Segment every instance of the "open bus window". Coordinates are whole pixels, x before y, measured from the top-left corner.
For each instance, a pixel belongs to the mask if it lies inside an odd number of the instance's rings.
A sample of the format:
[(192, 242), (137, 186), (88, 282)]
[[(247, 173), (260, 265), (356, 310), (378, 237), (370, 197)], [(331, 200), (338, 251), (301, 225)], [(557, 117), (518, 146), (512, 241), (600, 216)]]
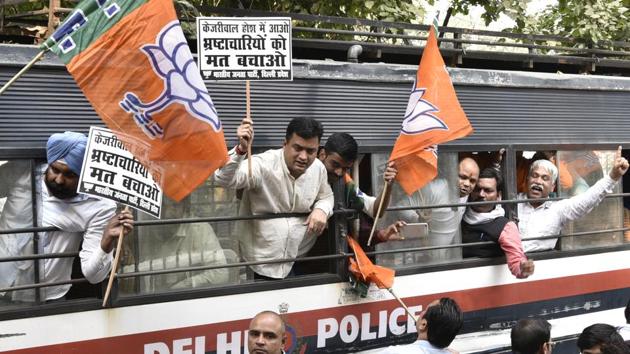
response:
[[(527, 178), (531, 164), (536, 160), (545, 159), (554, 163), (558, 169), (558, 177), (555, 184), (555, 188), (548, 196), (570, 198), (584, 193), (608, 173), (612, 167), (614, 162), (615, 151), (611, 150), (600, 151), (586, 150), (582, 151), (570, 150), (560, 150), (558, 151), (517, 151), (517, 188), (519, 193), (527, 193)], [(590, 212), (574, 221), (567, 222), (561, 232), (563, 235), (585, 232), (593, 232), (621, 227), (623, 216), (621, 205), (622, 201), (617, 198), (606, 198)], [(616, 244), (623, 242), (620, 231), (601, 234), (563, 237), (556, 244), (556, 249), (569, 250)], [(621, 190), (619, 184), (616, 184), (613, 191), (615, 193)], [(557, 232), (536, 232), (548, 236)]]
[[(393, 211), (388, 211), (378, 227), (384, 228), (399, 219), (411, 223), (427, 223), (429, 227), (428, 237), (382, 243), (376, 246), (377, 250), (386, 250), (448, 245), (460, 242), (460, 217), (459, 208), (418, 209)], [(431, 182), (409, 197), (398, 184), (394, 183), (390, 207), (401, 206), (423, 206), (458, 203), (460, 198), (457, 191), (458, 179), (458, 153), (440, 152), (438, 160), (438, 176)], [(390, 267), (400, 267), (427, 264), (443, 263), (461, 259), (461, 249), (437, 249), (427, 251), (377, 255), (376, 260), (378, 264)], [(382, 172), (388, 158), (388, 154), (372, 154), (372, 178), (373, 190), (380, 191), (383, 183)]]
[[(137, 238), (134, 242), (134, 255), (123, 267), (123, 273), (162, 270), (174, 270), (191, 267), (210, 266), (218, 266), (239, 261), (234, 222), (195, 222), (193, 223), (178, 223), (167, 225), (144, 226), (136, 229)], [(194, 288), (204, 288), (222, 285), (239, 283), (244, 277), (245, 272), (243, 267), (231, 267), (190, 271), (144, 276), (122, 280), (120, 287), (122, 295), (137, 293), (151, 293)], [(205, 184), (199, 187), (190, 195), (178, 203), (165, 198), (163, 205), (162, 219), (188, 219), (237, 215), (238, 201), (234, 191), (214, 186), (210, 178)], [(139, 213), (138, 220), (153, 219), (150, 217)]]
[[(0, 230), (24, 228), (33, 226), (32, 207), (33, 195), (31, 185), (31, 162), (27, 160), (13, 160), (9, 161), (0, 161)], [(33, 284), (34, 280), (34, 264), (32, 260), (9, 262), (0, 262), (0, 288)], [(12, 234), (0, 235), (0, 258), (16, 256), (26, 256), (34, 254), (33, 233), (23, 233), (21, 234)], [(35, 303), (35, 289), (19, 290), (0, 293), (0, 307), (4, 308)]]
[[(560, 174), (564, 173), (571, 178), (564, 178), (572, 183), (564, 182), (560, 177), (560, 184), (557, 188), (560, 197), (570, 197), (582, 194), (608, 173), (613, 167), (616, 150), (581, 150), (579, 151), (557, 151), (557, 157)], [(621, 228), (623, 224), (622, 198), (606, 198), (588, 214), (574, 221), (567, 223), (561, 233), (566, 234)], [(568, 250), (618, 244), (623, 242), (623, 236), (621, 232), (610, 232), (601, 234), (563, 238), (560, 244), (562, 249)], [(620, 184), (616, 184), (612, 193), (621, 193), (621, 188)]]

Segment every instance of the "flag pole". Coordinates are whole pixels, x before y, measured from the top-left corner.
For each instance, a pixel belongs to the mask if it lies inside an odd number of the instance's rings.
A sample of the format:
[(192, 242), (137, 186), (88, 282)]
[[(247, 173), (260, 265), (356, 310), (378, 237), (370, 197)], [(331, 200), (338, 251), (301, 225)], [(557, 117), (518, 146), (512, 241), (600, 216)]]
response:
[(0, 89), (0, 95), (1, 95), (19, 78), (27, 71), (38, 61), (42, 58), (46, 51), (42, 50), (25, 66), (16, 74), (4, 85)]
[(409, 317), (410, 316), (414, 321), (414, 322), (417, 320), (414, 314), (413, 314), (402, 300), (401, 298), (400, 298), (394, 293), (393, 288), (387, 288), (387, 289), (394, 297), (406, 311)]
[[(117, 268), (119, 262), (120, 256), (122, 250), (124, 234), (124, 227), (121, 223), (121, 230), (118, 239), (115, 255), (112, 266), (108, 283), (104, 297), (102, 307), (105, 307), (110, 294), (113, 283), (113, 280), (116, 274)], [(129, 207), (125, 205), (124, 211), (128, 211)]]
[[(246, 118), (251, 121), (251, 113), (250, 90), (250, 81), (246, 79)], [(247, 150), (248, 164), (248, 175), (250, 179), (252, 176), (252, 164), (251, 160), (252, 152), (253, 134), (249, 142)]]
[(371, 246), (371, 242), (380, 216), (384, 202), (385, 196), (386, 195), (389, 184), (385, 180), (384, 188), (381, 194), (381, 196), (378, 209), (376, 214), (374, 217), (374, 221), (367, 244), (369, 246)]

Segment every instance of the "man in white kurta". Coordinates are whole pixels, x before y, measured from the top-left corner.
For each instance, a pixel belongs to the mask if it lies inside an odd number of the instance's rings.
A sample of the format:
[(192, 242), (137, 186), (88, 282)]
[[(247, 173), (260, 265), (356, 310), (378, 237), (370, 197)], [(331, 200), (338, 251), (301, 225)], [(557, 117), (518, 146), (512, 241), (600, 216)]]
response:
[[(216, 184), (226, 187), (244, 190), (239, 215), (252, 215), (286, 213), (311, 213), (307, 216), (249, 220), (240, 223), (237, 233), (240, 243), (241, 256), (247, 261), (271, 261), (280, 259), (297, 257), (299, 247), (311, 248), (326, 226), (327, 218), (332, 215), (333, 201), (333, 193), (327, 181), (327, 173), (325, 167), (316, 157), (323, 130), (320, 123), (313, 119), (305, 118), (291, 120), (288, 127), (283, 148), (269, 151), (251, 156), (252, 173), (250, 177), (245, 152), (253, 134), (253, 122), (245, 118), (237, 131), (239, 145), (229, 151), (229, 162), (215, 173)], [(294, 262), (254, 265), (250, 267), (255, 273), (264, 277), (278, 279), (288, 277)]]
[(556, 166), (548, 160), (537, 160), (531, 166), (527, 178), (527, 193), (520, 193), (517, 199), (534, 199), (534, 201), (518, 204), (518, 227), (523, 239), (523, 247), (525, 252), (549, 250), (555, 247), (557, 239), (533, 240), (526, 240), (535, 237), (558, 235), (566, 222), (575, 220), (587, 214), (605, 198), (606, 194), (611, 193), (614, 186), (628, 170), (628, 161), (621, 156), (621, 145), (618, 150), (614, 164), (608, 176), (605, 176), (583, 193), (568, 199), (557, 201), (540, 201), (536, 200), (547, 198), (554, 189), (558, 174)]

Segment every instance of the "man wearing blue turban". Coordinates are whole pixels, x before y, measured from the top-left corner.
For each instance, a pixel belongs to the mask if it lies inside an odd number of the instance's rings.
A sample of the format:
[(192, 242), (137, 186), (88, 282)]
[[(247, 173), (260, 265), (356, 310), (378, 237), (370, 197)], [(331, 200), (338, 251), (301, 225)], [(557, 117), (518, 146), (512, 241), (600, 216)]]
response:
[[(113, 248), (122, 228), (126, 234), (133, 229), (133, 215), (126, 210), (115, 216), (116, 204), (112, 201), (77, 193), (79, 177), (82, 168), (87, 139), (83, 134), (72, 132), (52, 134), (46, 145), (47, 159), (48, 164), (36, 167), (36, 199), (38, 214), (37, 226), (54, 226), (59, 230), (40, 233), (38, 254), (79, 252), (82, 272), (89, 282), (97, 283), (105, 279), (111, 268)], [(29, 227), (33, 226), (31, 196), (31, 171), (29, 163), (14, 161), (1, 166), (2, 172), (10, 171), (13, 176), (7, 178), (3, 172), (1, 179), (6, 182), (0, 192), (0, 197), (8, 197), (0, 217), (0, 230)], [(18, 261), (16, 262), (0, 262), (0, 288), (30, 284), (34, 282), (34, 261)], [(66, 257), (46, 259), (40, 262), (40, 282), (45, 283), (69, 281), (71, 276), (73, 259)], [(34, 253), (32, 234), (24, 233), (0, 236), (0, 257), (28, 255)], [(70, 288), (70, 285), (56, 285), (41, 288), (40, 297), (42, 301), (62, 299)], [(29, 302), (36, 298), (33, 290), (6, 292), (2, 297), (3, 300)], [(12, 184), (12, 188), (5, 187)]]

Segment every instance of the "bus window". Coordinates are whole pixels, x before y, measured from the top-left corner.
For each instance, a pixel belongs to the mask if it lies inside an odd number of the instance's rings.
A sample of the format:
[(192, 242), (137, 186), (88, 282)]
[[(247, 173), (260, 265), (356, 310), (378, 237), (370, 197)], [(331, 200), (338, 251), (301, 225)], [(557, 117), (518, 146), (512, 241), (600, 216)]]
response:
[[(429, 233), (428, 237), (383, 243), (376, 245), (377, 250), (385, 250), (446, 245), (460, 242), (460, 209), (456, 207), (447, 208), (388, 211), (383, 220), (379, 223), (379, 227), (385, 227), (399, 219), (411, 223), (427, 223), (429, 227)], [(438, 160), (438, 176), (431, 182), (415, 193), (409, 196), (395, 183), (393, 187), (390, 207), (403, 206), (423, 206), (458, 203), (459, 197), (457, 190), (458, 180), (457, 176), (458, 166), (458, 153), (440, 152)], [(398, 267), (423, 264), (432, 264), (448, 262), (454, 260), (461, 259), (461, 249), (439, 249), (420, 252), (380, 255), (376, 259), (377, 263), (389, 267)], [(383, 185), (382, 172), (388, 158), (388, 154), (372, 154), (372, 182), (375, 190), (380, 191)]]
[[(222, 265), (238, 262), (238, 247), (234, 233), (234, 222), (195, 222), (165, 225), (145, 226), (137, 228), (134, 255), (123, 268), (123, 272), (139, 272), (205, 266)], [(162, 292), (172, 290), (209, 287), (237, 283), (246, 274), (243, 267), (233, 267), (144, 276), (121, 280), (121, 294)], [(214, 186), (211, 179), (199, 187), (190, 195), (178, 203), (166, 198), (163, 203), (162, 219), (188, 219), (237, 215), (238, 201), (234, 191)], [(152, 218), (139, 213), (138, 220), (147, 220)]]
[[(571, 185), (557, 186), (559, 197), (571, 197), (582, 193), (598, 181), (612, 169), (616, 150), (605, 150), (596, 151), (586, 150), (584, 151), (558, 151), (557, 156), (561, 172), (569, 173), (572, 181)], [(623, 224), (622, 198), (607, 198), (585, 216), (567, 224), (563, 230), (563, 234), (621, 228)], [(567, 250), (618, 244), (623, 242), (623, 236), (621, 232), (612, 232), (608, 233), (585, 236), (568, 237), (561, 240), (561, 249)], [(621, 193), (620, 184), (616, 184), (612, 193)]]
[(553, 150), (548, 150), (546, 151), (517, 151), (516, 160), (517, 171), (516, 178), (517, 178), (516, 185), (518, 193), (527, 193), (527, 178), (531, 164), (535, 161), (542, 159), (549, 160), (558, 166), (558, 181), (556, 181), (556, 189), (550, 193), (550, 197), (558, 197), (558, 192), (560, 188), (570, 188), (572, 181), (571, 175), (567, 171), (566, 166), (564, 162), (560, 163), (558, 162), (557, 151)]
[[(0, 230), (4, 230), (33, 227), (32, 200), (33, 196), (31, 184), (32, 163), (27, 160), (12, 160), (10, 161), (0, 161)], [(33, 284), (35, 277), (34, 264), (32, 260), (9, 262), (0, 262), (0, 288), (5, 288), (15, 286)], [(32, 232), (22, 234), (12, 234), (0, 235), (0, 257), (23, 256), (33, 255), (35, 249)], [(35, 290), (30, 289), (0, 293), (0, 307), (5, 308), (33, 304), (35, 300)]]

